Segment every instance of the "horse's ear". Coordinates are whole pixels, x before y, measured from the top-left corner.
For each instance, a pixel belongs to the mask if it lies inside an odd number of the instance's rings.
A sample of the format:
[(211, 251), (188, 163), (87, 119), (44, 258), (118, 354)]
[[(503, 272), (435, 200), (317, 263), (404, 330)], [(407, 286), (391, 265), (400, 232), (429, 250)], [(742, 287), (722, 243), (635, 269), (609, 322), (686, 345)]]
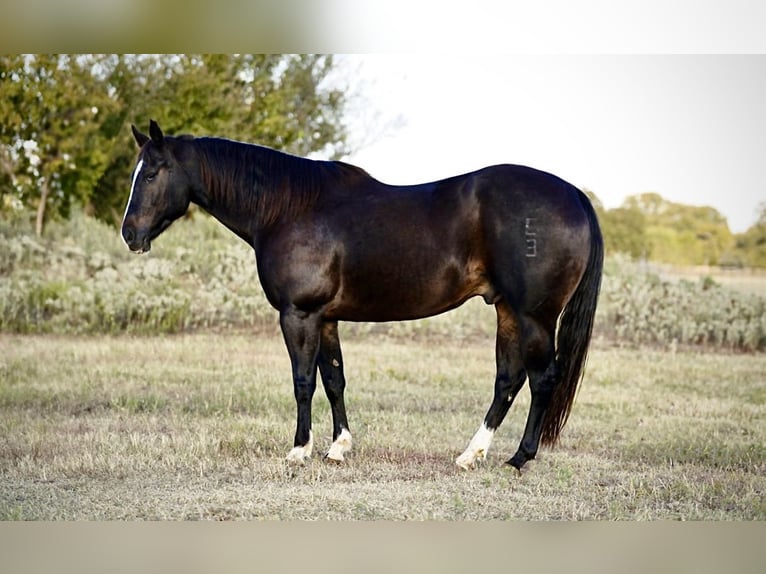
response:
[(154, 120), (150, 120), (150, 128), (149, 130), (150, 136), (155, 145), (159, 147), (163, 144), (164, 140), (164, 136), (162, 131), (159, 126)]
[(136, 125), (131, 124), (132, 132), (137, 143), (139, 147), (143, 147), (145, 143), (149, 141), (149, 137), (139, 131), (135, 126)]

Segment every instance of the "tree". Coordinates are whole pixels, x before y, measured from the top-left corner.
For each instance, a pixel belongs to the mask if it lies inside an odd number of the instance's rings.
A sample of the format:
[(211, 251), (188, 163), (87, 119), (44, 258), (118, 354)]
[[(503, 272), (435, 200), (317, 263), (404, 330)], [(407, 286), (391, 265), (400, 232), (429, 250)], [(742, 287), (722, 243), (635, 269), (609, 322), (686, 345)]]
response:
[(651, 257), (651, 245), (647, 236), (646, 217), (643, 212), (634, 207), (620, 207), (603, 212), (601, 219), (605, 245), (608, 253), (625, 253), (636, 259), (641, 258), (645, 259)]
[(189, 133), (196, 135), (217, 135), (260, 144), (302, 155), (318, 152), (327, 157), (336, 158), (348, 152), (346, 141), (347, 133), (343, 118), (345, 99), (343, 90), (328, 86), (326, 81), (334, 69), (333, 56), (313, 55), (245, 54), (241, 55), (175, 55), (155, 57), (127, 57), (122, 75), (123, 80), (118, 92), (131, 114), (125, 122), (114, 160), (97, 185), (91, 201), (94, 213), (103, 219), (120, 220), (126, 199), (127, 178), (137, 151), (127, 128), (130, 121), (142, 126), (151, 118), (157, 120), (168, 134)]
[(716, 265), (728, 256), (734, 244), (734, 240), (725, 217), (712, 207), (683, 205), (666, 200), (656, 193), (644, 193), (627, 198), (622, 207), (642, 213), (645, 219), (645, 231), (652, 259), (680, 265)]
[(756, 222), (742, 234), (738, 234), (735, 238), (736, 242), (736, 246), (734, 251), (737, 261), (749, 266), (756, 267), (766, 267), (766, 202), (762, 202), (758, 208), (758, 218)]
[(99, 81), (94, 72), (99, 67), (100, 57), (91, 56), (39, 55), (35, 56), (4, 56), (0, 58), (0, 98), (2, 102), (0, 128), (6, 179), (2, 193), (35, 210), (35, 228), (38, 235), (42, 233), (50, 211), (66, 217), (74, 203), (86, 202), (100, 174), (105, 170), (108, 158), (104, 151), (105, 143), (99, 120), (110, 113), (116, 104), (106, 91), (99, 88)]
[(127, 181), (136, 152), (129, 128), (130, 122), (144, 127), (150, 118), (159, 121), (167, 133), (191, 133), (197, 135), (217, 135), (259, 143), (302, 155), (319, 152), (331, 158), (346, 154), (346, 128), (343, 122), (344, 92), (326, 83), (335, 66), (331, 55), (248, 55), (50, 55), (0, 56), (0, 211), (20, 205), (36, 212), (38, 233), (42, 233), (45, 220), (51, 213), (66, 217), (74, 204), (84, 205), (88, 212), (102, 219), (118, 222), (125, 206)]

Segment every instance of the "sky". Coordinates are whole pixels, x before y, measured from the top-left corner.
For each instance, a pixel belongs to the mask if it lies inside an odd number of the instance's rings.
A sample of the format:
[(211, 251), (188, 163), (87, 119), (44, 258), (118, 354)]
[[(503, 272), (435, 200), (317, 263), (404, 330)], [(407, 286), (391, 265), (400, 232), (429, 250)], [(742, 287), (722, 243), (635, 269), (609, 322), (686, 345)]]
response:
[(715, 56), (695, 55), (597, 56), (502, 54), (419, 54), (347, 55), (341, 58), (352, 100), (349, 118), (351, 141), (359, 148), (346, 159), (388, 184), (409, 184), (444, 178), (496, 163), (524, 164), (556, 174), (579, 187), (593, 191), (607, 208), (618, 207), (628, 195), (654, 191), (669, 201), (714, 207), (726, 217), (733, 232), (742, 232), (755, 222), (758, 205), (766, 200), (766, 56)]

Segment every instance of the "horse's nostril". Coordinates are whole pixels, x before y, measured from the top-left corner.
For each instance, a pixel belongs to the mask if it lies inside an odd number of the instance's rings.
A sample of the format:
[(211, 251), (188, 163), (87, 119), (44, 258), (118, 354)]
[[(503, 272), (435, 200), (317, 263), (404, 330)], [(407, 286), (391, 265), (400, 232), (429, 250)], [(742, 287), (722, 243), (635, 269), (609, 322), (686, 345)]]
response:
[(125, 241), (128, 245), (131, 245), (135, 240), (135, 230), (132, 228), (125, 228), (123, 231), (123, 237)]

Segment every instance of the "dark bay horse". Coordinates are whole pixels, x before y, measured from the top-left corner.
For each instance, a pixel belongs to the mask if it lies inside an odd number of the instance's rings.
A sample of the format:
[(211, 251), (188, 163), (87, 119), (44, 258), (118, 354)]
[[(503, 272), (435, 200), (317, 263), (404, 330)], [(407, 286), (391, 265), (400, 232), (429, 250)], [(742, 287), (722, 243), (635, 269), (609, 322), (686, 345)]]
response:
[(482, 425), (456, 463), (466, 469), (485, 458), (493, 436), (528, 377), (532, 399), (520, 447), (508, 463), (519, 469), (536, 455), (539, 444), (554, 445), (569, 415), (587, 355), (601, 279), (604, 245), (594, 209), (582, 191), (552, 175), (523, 166), (501, 165), (431, 183), (411, 186), (386, 186), (358, 168), (340, 162), (307, 160), (261, 146), (216, 138), (165, 135), (153, 120), (147, 136), (132, 128), (140, 149), (122, 226), (122, 237), (132, 252), (148, 252), (153, 241), (194, 202), (254, 248), (259, 278), (268, 301), (279, 313), (281, 327), (291, 362), (297, 411), (297, 429), (288, 460), (302, 462), (312, 454), (311, 407), (318, 369), (331, 406), (334, 439), (326, 457), (340, 462), (352, 446), (344, 401), (345, 381), (337, 321), (398, 321), (426, 317), (453, 309), (473, 296), (481, 296), (497, 312), (496, 373), (493, 399)]

